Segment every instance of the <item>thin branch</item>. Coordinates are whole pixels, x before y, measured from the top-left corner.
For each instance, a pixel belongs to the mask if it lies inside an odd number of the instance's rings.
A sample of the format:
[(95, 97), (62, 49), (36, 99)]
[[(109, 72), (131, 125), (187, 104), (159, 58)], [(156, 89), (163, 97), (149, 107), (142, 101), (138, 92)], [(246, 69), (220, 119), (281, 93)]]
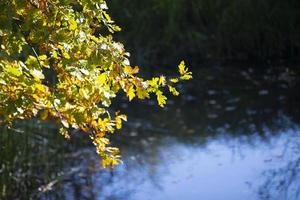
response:
[(39, 57), (35, 49), (32, 44), (28, 41), (23, 31), (22, 32), (22, 28), (20, 24), (17, 24), (17, 25), (19, 28), (21, 33), (24, 38), (27, 45), (30, 46), (30, 47), (33, 52), (33, 53), (37, 60), (40, 67), (43, 68), (39, 59)]

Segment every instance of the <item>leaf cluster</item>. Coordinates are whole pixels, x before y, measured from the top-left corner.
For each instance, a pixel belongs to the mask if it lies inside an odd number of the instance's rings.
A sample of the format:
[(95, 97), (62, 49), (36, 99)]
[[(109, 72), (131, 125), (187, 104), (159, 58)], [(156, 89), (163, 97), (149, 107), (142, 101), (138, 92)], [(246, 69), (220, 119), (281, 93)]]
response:
[[(42, 120), (53, 120), (59, 124), (61, 133), (68, 139), (72, 130), (80, 130), (88, 135), (96, 147), (97, 153), (101, 156), (103, 167), (112, 166), (120, 163), (119, 149), (111, 146), (107, 135), (122, 127), (122, 122), (127, 121), (127, 117), (119, 112), (113, 113), (109, 110), (112, 99), (116, 97), (118, 93), (125, 92), (130, 102), (133, 98), (146, 99), (152, 95), (156, 96), (158, 103), (161, 107), (165, 106), (167, 98), (164, 94), (163, 88), (168, 88), (173, 95), (180, 95), (173, 85), (181, 80), (188, 80), (192, 78), (192, 74), (188, 70), (182, 61), (179, 66), (179, 77), (168, 79), (163, 76), (155, 77), (150, 80), (145, 80), (137, 75), (140, 68), (130, 66), (129, 53), (125, 51), (123, 44), (113, 40), (112, 34), (120, 29), (108, 15), (106, 2), (102, 0), (5, 0), (0, 2), (0, 6), (3, 10), (0, 15), (0, 116), (4, 123), (11, 125), (13, 121), (38, 117)], [(47, 70), (51, 72), (51, 77), (47, 76)], [(54, 77), (55, 81), (50, 81)]]

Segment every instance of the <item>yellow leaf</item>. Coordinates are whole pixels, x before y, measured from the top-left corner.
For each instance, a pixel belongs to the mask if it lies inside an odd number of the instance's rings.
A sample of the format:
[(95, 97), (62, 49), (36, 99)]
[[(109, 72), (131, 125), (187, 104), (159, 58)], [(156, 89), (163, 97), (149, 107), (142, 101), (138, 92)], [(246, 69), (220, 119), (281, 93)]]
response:
[(37, 94), (33, 94), (32, 96), (36, 101), (40, 100), (40, 98)]
[(34, 87), (39, 91), (44, 93), (46, 90), (45, 86), (41, 84), (36, 83), (35, 85), (34, 83)]
[(88, 90), (84, 88), (80, 88), (79, 90), (79, 94), (85, 98), (85, 99), (89, 99), (90, 98), (89, 93), (89, 91)]
[(40, 61), (45, 61), (47, 58), (47, 56), (45, 55), (41, 55), (38, 57)]
[(187, 71), (185, 64), (184, 60), (183, 62), (182, 60), (178, 67), (179, 69), (179, 73), (182, 75), (186, 73)]
[(90, 35), (89, 38), (93, 41), (97, 43), (100, 41), (99, 38), (96, 37), (92, 35)]
[(156, 92), (157, 98), (157, 99), (159, 106), (164, 107), (166, 103), (167, 97), (163, 95), (164, 94), (160, 91), (158, 91)]
[(77, 26), (77, 22), (73, 19), (71, 19), (67, 22), (69, 22), (69, 29), (72, 30), (76, 30)]
[(159, 80), (160, 79), (156, 77), (154, 78), (153, 78), (149, 81), (148, 82), (149, 85), (155, 87), (158, 85)]
[(159, 85), (165, 86), (166, 82), (166, 78), (164, 76), (160, 76), (159, 81)]
[(69, 54), (66, 52), (61, 53), (63, 54), (64, 58), (69, 59), (71, 58)]
[(123, 114), (121, 115), (117, 116), (123, 120), (123, 121), (127, 121), (127, 116)]
[(178, 78), (172, 78), (169, 80), (173, 83), (178, 83), (179, 82)]
[(124, 68), (125, 73), (130, 75), (135, 74), (139, 72), (139, 68), (137, 66), (133, 68), (128, 65), (127, 64)]
[(181, 80), (188, 80), (192, 79), (192, 74), (193, 73), (189, 72), (180, 77)]
[(169, 86), (167, 87), (169, 87), (169, 91), (175, 96), (178, 96), (179, 94), (179, 93), (176, 89), (175, 87)]
[(93, 120), (91, 123), (91, 125), (95, 130), (98, 126), (98, 125), (97, 121)]
[(136, 92), (139, 99), (142, 99), (149, 98), (149, 93), (147, 92), (148, 91), (143, 88), (137, 87)]
[(106, 19), (110, 22), (111, 22), (111, 18), (104, 10), (103, 13)]
[(121, 111), (119, 111), (115, 112), (116, 119), (117, 118), (119, 118), (123, 120), (123, 121), (127, 121), (127, 116), (123, 114), (120, 114), (119, 116), (119, 112)]
[(115, 124), (117, 129), (121, 129), (122, 127), (122, 122), (121, 118), (117, 117), (115, 119)]
[(130, 86), (129, 90), (127, 91), (127, 95), (129, 99), (130, 102), (135, 96), (135, 90), (133, 86)]
[(103, 73), (99, 75), (95, 80), (97, 84), (104, 84), (106, 82), (107, 78), (107, 77), (106, 73)]
[(57, 52), (56, 51), (52, 51), (52, 56), (53, 58), (57, 58), (58, 56)]

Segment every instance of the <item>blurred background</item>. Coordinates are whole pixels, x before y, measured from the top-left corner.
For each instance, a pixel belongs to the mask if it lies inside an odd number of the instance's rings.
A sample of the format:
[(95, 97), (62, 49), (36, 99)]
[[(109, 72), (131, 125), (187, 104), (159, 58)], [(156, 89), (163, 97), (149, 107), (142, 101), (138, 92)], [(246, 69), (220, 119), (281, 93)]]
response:
[(156, 105), (155, 99), (148, 101), (134, 101), (130, 103), (125, 99), (121, 98), (114, 102), (112, 110), (121, 110), (128, 115), (129, 121), (122, 130), (112, 136), (113, 145), (120, 147), (124, 163), (113, 170), (101, 170), (101, 164), (93, 146), (84, 134), (75, 134), (69, 142), (64, 139), (53, 124), (33, 120), (16, 124), (14, 129), (1, 128), (0, 141), (0, 199), (15, 199), (120, 200), (167, 200), (187, 199), (192, 200), (204, 199), (209, 200), (296, 200), (300, 199), (300, 95), (299, 91), (300, 31), (300, 0), (294, 0), (143, 0), (109, 0), (110, 15), (123, 30), (115, 35), (115, 39), (125, 44), (126, 49), (131, 53), (131, 64), (141, 66), (141, 74), (146, 77), (163, 74), (172, 76), (176, 73), (178, 64), (183, 58), (193, 73), (194, 79), (179, 85), (180, 97), (171, 97), (166, 108), (162, 109)]
[(118, 39), (125, 43), (127, 47), (132, 53), (132, 59), (141, 65), (147, 65), (176, 64), (177, 59), (183, 58), (196, 65), (205, 61), (218, 62), (228, 62), (245, 61), (253, 63), (260, 62), (260, 63), (277, 62), (283, 59), (291, 61), (299, 60), (300, 35), (300, 25), (299, 27), (300, 14), (299, 10), (300, 4), (298, 0), (221, 0), (148, 0), (144, 1), (134, 0), (112, 0), (108, 2), (111, 9), (111, 14), (118, 24), (123, 28), (122, 32), (118, 34)]

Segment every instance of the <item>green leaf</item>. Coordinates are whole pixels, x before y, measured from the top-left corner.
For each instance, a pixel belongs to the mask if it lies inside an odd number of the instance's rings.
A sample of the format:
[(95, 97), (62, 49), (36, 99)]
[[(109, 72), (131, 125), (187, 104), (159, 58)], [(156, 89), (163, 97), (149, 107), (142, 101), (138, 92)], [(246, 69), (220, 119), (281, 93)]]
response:
[[(1, 89), (0, 100), (0, 118), (11, 124), (16, 120), (30, 119), (40, 113), (40, 120), (52, 120), (61, 126), (60, 133), (69, 139), (68, 129), (79, 129), (89, 135), (103, 161), (103, 166), (111, 166), (121, 163), (118, 148), (110, 147), (109, 134), (122, 127), (122, 123), (128, 119), (125, 115), (112, 114), (111, 104), (120, 91), (124, 91), (130, 101), (135, 97), (142, 99), (149, 98), (151, 93), (155, 95), (159, 106), (165, 107), (167, 98), (161, 90), (168, 89), (174, 96), (179, 94), (173, 84), (183, 80), (189, 80), (193, 74), (187, 70), (183, 61), (178, 65), (180, 76), (172, 79), (167, 79), (163, 76), (155, 77), (149, 80), (145, 80), (138, 76), (139, 68), (130, 66), (130, 55), (124, 48), (122, 43), (114, 41), (112, 34), (106, 34), (105, 28), (112, 33), (121, 30), (110, 17), (104, 0), (52, 0), (14, 0), (9, 3), (1, 3), (3, 12), (0, 12), (0, 83)], [(12, 27), (12, 20), (17, 23)]]
[(22, 71), (18, 68), (11, 66), (5, 66), (4, 70), (8, 73), (10, 74), (18, 77), (22, 75)]
[(37, 59), (35, 59), (37, 58), (33, 56), (29, 56), (25, 63), (29, 69), (38, 68), (39, 68), (39, 64)]

